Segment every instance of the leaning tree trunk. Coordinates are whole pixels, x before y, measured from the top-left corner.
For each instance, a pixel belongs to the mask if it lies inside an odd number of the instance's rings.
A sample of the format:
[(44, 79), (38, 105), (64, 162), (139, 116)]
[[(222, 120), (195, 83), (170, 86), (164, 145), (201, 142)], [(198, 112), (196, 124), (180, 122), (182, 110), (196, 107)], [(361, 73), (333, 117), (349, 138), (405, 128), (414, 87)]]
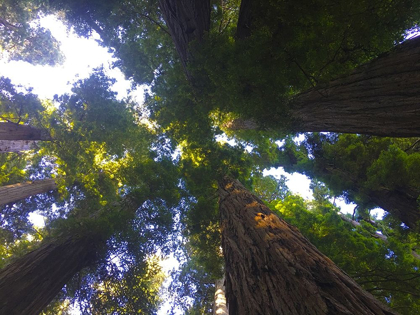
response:
[(407, 41), (397, 46), (390, 52), (356, 69), (348, 76), (332, 81), (324, 87), (316, 87), (298, 95), (291, 102), (290, 115), (296, 122), (294, 129), (299, 132), (334, 132), (368, 134), (381, 136), (404, 137), (420, 136), (420, 103), (419, 99), (420, 83), (420, 37)]
[(0, 187), (0, 205), (3, 205), (21, 200), (33, 195), (35, 195), (48, 192), (57, 188), (56, 179), (45, 179), (43, 180), (39, 180), (31, 182), (20, 183), (11, 185), (3, 186)]
[[(108, 237), (120, 227), (109, 221), (108, 228), (102, 225), (100, 229), (88, 232), (84, 231), (78, 234), (65, 235), (60, 238), (47, 243), (10, 264), (0, 271), (0, 314), (15, 315), (26, 315), (39, 314), (52, 300), (66, 283), (78, 272), (84, 268), (95, 264), (103, 257), (105, 244)], [(119, 211), (121, 216), (129, 220), (134, 216), (137, 209), (145, 201), (129, 195), (121, 201), (114, 203), (93, 213), (90, 218), (95, 220), (103, 214), (107, 215), (111, 211)]]
[(13, 152), (18, 152), (31, 150), (36, 147), (36, 142), (38, 141), (28, 140), (0, 140), (0, 153)]
[(0, 122), (0, 140), (38, 140), (47, 141), (51, 140), (51, 138), (46, 130), (37, 129), (28, 125), (25, 125), (8, 122)]
[(79, 271), (95, 262), (97, 258), (97, 248), (104, 242), (100, 238), (96, 238), (92, 236), (73, 236), (68, 237), (63, 240), (56, 240), (46, 244), (31, 252), (7, 266), (0, 271), (0, 314), (15, 315), (37, 315), (45, 308), (58, 293), (65, 284)]
[(219, 184), (222, 245), (225, 258), (226, 278), (226, 292), (230, 315), (242, 314), (265, 315), (286, 314), (290, 315), (315, 314), (396, 314), (379, 302), (370, 294), (366, 292), (330, 260), (316, 249), (297, 229), (276, 216), (262, 201), (248, 191), (236, 180), (225, 178)]

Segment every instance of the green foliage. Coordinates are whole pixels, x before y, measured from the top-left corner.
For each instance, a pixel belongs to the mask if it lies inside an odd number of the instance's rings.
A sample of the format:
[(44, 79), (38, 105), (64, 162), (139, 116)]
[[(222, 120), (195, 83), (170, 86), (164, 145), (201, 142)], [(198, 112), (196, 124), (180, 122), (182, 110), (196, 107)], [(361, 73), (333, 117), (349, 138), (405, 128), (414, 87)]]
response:
[(13, 85), (9, 78), (0, 77), (0, 121), (7, 121), (17, 123), (23, 123), (30, 124), (33, 126), (37, 126), (39, 122), (39, 114), (44, 110), (37, 96), (31, 93), (31, 89), (25, 91), (25, 93), (20, 91), (21, 87)]
[(27, 157), (25, 154), (7, 153), (2, 153), (0, 156), (0, 186), (14, 184), (21, 181), (25, 176), (25, 172), (24, 167), (25, 169), (27, 163), (26, 161)]
[(282, 201), (275, 201), (271, 205), (280, 216), (293, 225), (297, 226), (302, 233), (322, 252), (330, 258), (341, 268), (353, 278), (366, 290), (370, 292), (385, 303), (387, 303), (394, 309), (402, 314), (417, 314), (420, 309), (420, 301), (417, 293), (420, 287), (420, 279), (417, 274), (420, 266), (420, 261), (412, 255), (412, 248), (418, 245), (418, 234), (392, 230), (381, 225), (381, 221), (375, 222), (382, 228), (382, 234), (388, 235), (387, 243), (375, 237), (376, 228), (364, 221), (357, 229), (351, 224), (342, 220), (335, 207), (330, 204), (327, 210), (325, 206), (326, 200), (323, 206), (309, 204), (300, 197), (288, 196)]
[(270, 203), (275, 200), (283, 200), (289, 193), (287, 185), (287, 179), (285, 176), (281, 175), (279, 179), (278, 179), (271, 175), (267, 176), (262, 176), (261, 174), (257, 174), (252, 177), (253, 183), (253, 191), (255, 195), (256, 195), (264, 201)]
[[(416, 200), (420, 194), (420, 183), (418, 175), (415, 170), (420, 167), (420, 156), (417, 145), (417, 139), (398, 139), (344, 134), (340, 135), (328, 135), (313, 134), (306, 135), (306, 139), (300, 146), (289, 140), (280, 150), (278, 165), (284, 166), (285, 170), (289, 172), (299, 172), (326, 183), (334, 196), (343, 195), (350, 201), (356, 202), (360, 207), (369, 209), (379, 206), (392, 213), (398, 214), (400, 210), (394, 211), (400, 207), (411, 207), (411, 211), (416, 211)], [(404, 212), (397, 218), (401, 221), (404, 217)], [(378, 202), (378, 193), (381, 197)], [(405, 220), (406, 225), (411, 223)], [(386, 196), (391, 196), (387, 200)]]
[(59, 43), (52, 35), (50, 31), (40, 26), (39, 21), (42, 13), (48, 13), (48, 9), (45, 5), (45, 1), (37, 0), (25, 0), (21, 1), (3, 0), (0, 4), (0, 44), (1, 56), (13, 60), (20, 60), (34, 64), (47, 65), (54, 65), (62, 63), (64, 58), (59, 48)]
[(72, 1), (50, 0), (50, 5), (64, 13), (66, 19), (79, 35), (88, 36), (95, 30), (101, 37), (101, 44), (109, 49), (117, 59), (115, 66), (119, 67), (127, 77), (133, 78), (136, 83), (141, 84), (151, 83), (155, 76), (155, 71), (164, 71), (168, 62), (174, 59), (174, 51), (172, 41), (163, 21), (162, 15), (158, 8), (157, 0), (117, 1), (90, 1), (76, 0)]

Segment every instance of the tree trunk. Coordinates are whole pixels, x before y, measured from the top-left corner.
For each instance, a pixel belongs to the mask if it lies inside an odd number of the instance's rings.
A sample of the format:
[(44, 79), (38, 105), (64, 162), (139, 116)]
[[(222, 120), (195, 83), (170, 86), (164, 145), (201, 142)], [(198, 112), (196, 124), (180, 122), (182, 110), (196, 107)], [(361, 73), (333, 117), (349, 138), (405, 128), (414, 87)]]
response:
[(225, 279), (223, 278), (221, 279), (216, 280), (215, 285), (215, 291), (214, 304), (213, 315), (229, 315), (229, 313), (226, 301), (225, 291), (225, 287), (224, 283)]
[[(15, 315), (26, 315), (39, 314), (59, 292), (64, 285), (78, 272), (84, 268), (95, 264), (103, 256), (106, 240), (114, 232), (120, 227), (121, 222), (116, 225), (110, 221), (108, 227), (102, 225), (100, 230), (98, 230), (65, 236), (47, 243), (13, 262), (0, 271), (0, 314)], [(99, 218), (103, 213), (107, 214), (111, 211), (117, 211), (128, 220), (134, 216), (138, 207), (145, 201), (128, 195), (122, 201), (114, 203), (93, 213), (89, 219)]]
[(168, 26), (171, 36), (187, 75), (189, 78), (189, 75), (186, 67), (190, 56), (188, 46), (191, 41), (196, 40), (200, 41), (203, 37), (204, 33), (209, 31), (210, 25), (210, 0), (159, 0), (159, 6), (163, 14), (167, 26)]
[(45, 179), (31, 182), (21, 183), (10, 185), (0, 187), (0, 205), (3, 205), (21, 200), (30, 196), (38, 194), (45, 193), (49, 191), (57, 189), (57, 185), (54, 179)]
[(321, 253), (294, 227), (279, 218), (260, 200), (245, 189), (238, 181), (225, 178), (219, 184), (222, 243), (226, 267), (226, 294), (229, 305), (229, 314), (262, 314), (266, 315), (285, 314), (396, 314), (366, 292), (341, 270), (329, 259)]
[(0, 140), (38, 140), (47, 141), (51, 140), (51, 138), (46, 130), (37, 129), (28, 125), (17, 124), (9, 122), (0, 122)]
[(35, 146), (37, 141), (27, 140), (0, 140), (0, 153), (11, 152), (18, 152), (32, 150)]
[(9, 265), (0, 271), (0, 314), (17, 315), (37, 315), (45, 308), (58, 293), (65, 284), (79, 271), (95, 262), (97, 258), (97, 248), (104, 242), (100, 239), (89, 236), (75, 236), (73, 237), (68, 237), (61, 241), (55, 241), (45, 244)]
[(368, 134), (381, 136), (404, 137), (420, 136), (420, 104), (419, 100), (420, 82), (420, 37), (407, 41), (397, 46), (390, 52), (356, 69), (349, 76), (332, 81), (324, 87), (316, 87), (298, 95), (291, 101), (290, 116), (295, 120), (294, 131), (303, 132), (334, 132)]

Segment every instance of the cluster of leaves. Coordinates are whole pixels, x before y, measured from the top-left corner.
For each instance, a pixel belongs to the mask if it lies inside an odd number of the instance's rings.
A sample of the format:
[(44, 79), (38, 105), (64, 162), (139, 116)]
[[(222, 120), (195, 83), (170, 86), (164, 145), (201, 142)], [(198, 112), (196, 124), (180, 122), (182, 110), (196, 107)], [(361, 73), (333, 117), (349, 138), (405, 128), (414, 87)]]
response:
[(52, 35), (50, 31), (40, 26), (40, 19), (41, 15), (49, 12), (46, 5), (45, 1), (30, 1), (32, 0), (21, 1), (5, 0), (0, 5), (0, 44), (1, 56), (13, 60), (20, 60), (34, 64), (47, 65), (54, 65), (62, 63), (64, 58), (59, 48), (59, 43)]
[[(420, 194), (420, 179), (417, 174), (420, 166), (420, 155), (418, 151), (418, 139), (414, 138), (407, 139), (383, 138), (359, 135), (343, 134), (339, 135), (333, 134), (307, 134), (304, 141), (298, 146), (289, 138), (280, 150), (278, 164), (273, 164), (283, 166), (287, 172), (300, 172), (312, 178), (316, 178), (327, 184), (335, 196), (343, 195), (349, 201), (358, 203), (361, 209), (369, 209), (379, 206), (390, 212), (394, 209), (398, 209), (402, 207), (393, 201), (392, 195), (398, 194), (400, 203), (405, 199), (406, 217), (403, 212), (397, 217), (408, 225), (410, 220), (407, 216), (409, 211), (416, 211), (418, 206), (416, 200)], [(415, 225), (415, 221), (410, 223)]]

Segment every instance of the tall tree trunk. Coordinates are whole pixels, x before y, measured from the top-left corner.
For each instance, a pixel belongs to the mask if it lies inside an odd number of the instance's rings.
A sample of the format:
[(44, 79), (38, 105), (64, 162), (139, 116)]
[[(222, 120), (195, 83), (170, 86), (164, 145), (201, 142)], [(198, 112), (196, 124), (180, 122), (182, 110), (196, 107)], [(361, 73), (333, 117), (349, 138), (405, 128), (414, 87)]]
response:
[(296, 121), (294, 129), (299, 132), (334, 132), (368, 134), (381, 136), (408, 137), (420, 136), (420, 103), (419, 99), (420, 83), (420, 37), (407, 41), (397, 46), (390, 52), (356, 69), (348, 76), (332, 81), (324, 87), (316, 87), (298, 95), (291, 101), (290, 115)]
[(65, 284), (79, 271), (95, 262), (97, 258), (97, 248), (104, 242), (100, 238), (96, 238), (92, 236), (74, 236), (68, 237), (63, 240), (56, 240), (45, 244), (9, 265), (0, 271), (0, 314), (17, 315), (37, 315), (45, 308), (58, 293)]
[(30, 196), (38, 194), (45, 193), (49, 191), (57, 189), (57, 185), (54, 179), (45, 179), (43, 180), (39, 180), (31, 182), (20, 183), (11, 185), (3, 186), (0, 187), (0, 205), (3, 205), (21, 200)]
[(169, 29), (171, 36), (187, 75), (189, 78), (189, 74), (186, 67), (189, 59), (190, 59), (190, 52), (188, 48), (189, 43), (194, 40), (200, 41), (203, 37), (204, 33), (209, 31), (210, 25), (210, 13), (211, 9), (209, 0), (159, 0), (159, 6), (163, 14), (166, 23)]
[(225, 279), (223, 278), (215, 281), (215, 291), (214, 302), (213, 315), (229, 315), (229, 313), (226, 300), (225, 291), (225, 284), (224, 286)]
[[(78, 272), (84, 268), (95, 264), (104, 254), (104, 248), (107, 238), (121, 225), (115, 226), (113, 222), (109, 222), (109, 226), (90, 232), (84, 231), (78, 234), (65, 235), (60, 238), (49, 242), (13, 262), (0, 271), (0, 314), (15, 315), (26, 315), (39, 314), (59, 292), (64, 285)], [(107, 214), (111, 211), (119, 211), (123, 217), (128, 219), (133, 216), (138, 208), (144, 201), (128, 195), (122, 201), (111, 204), (108, 208), (103, 208), (93, 213), (89, 218), (94, 219), (100, 217), (103, 212)]]
[(17, 124), (9, 122), (0, 122), (0, 140), (40, 140), (47, 141), (51, 140), (51, 138), (46, 130), (37, 129), (28, 125)]
[(266, 315), (289, 314), (396, 314), (379, 302), (370, 294), (364, 291), (329, 259), (321, 253), (295, 228), (276, 216), (255, 196), (248, 191), (236, 180), (224, 178), (219, 184), (222, 243), (226, 267), (226, 294), (229, 305), (229, 314), (262, 314)]
[(37, 141), (27, 140), (0, 140), (0, 153), (11, 152), (18, 152), (30, 150), (34, 148), (36, 144)]

